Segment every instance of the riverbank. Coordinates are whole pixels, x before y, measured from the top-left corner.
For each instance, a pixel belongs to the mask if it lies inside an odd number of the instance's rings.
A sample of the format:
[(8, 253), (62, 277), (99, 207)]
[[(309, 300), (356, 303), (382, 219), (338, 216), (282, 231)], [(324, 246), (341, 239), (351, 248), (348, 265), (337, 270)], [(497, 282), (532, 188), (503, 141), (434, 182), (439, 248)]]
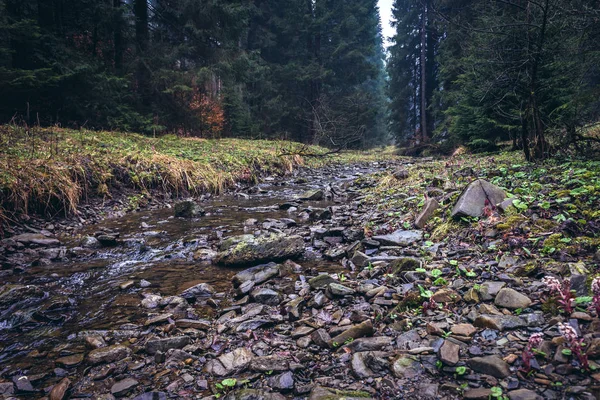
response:
[(444, 160), (402, 159), (358, 165), (338, 164), (315, 169), (297, 169), (288, 176), (274, 176), (187, 205), (197, 213), (175, 218), (175, 210), (165, 208), (125, 214), (79, 230), (77, 237), (19, 236), (1, 242), (6, 255), (1, 275), (5, 284), (0, 291), (0, 342), (10, 344), (0, 351), (0, 388), (16, 395), (45, 395), (58, 399), (88, 397), (101, 399), (130, 398), (138, 400), (177, 398), (285, 400), (391, 399), (490, 399), (594, 398), (600, 391), (600, 345), (598, 312), (591, 285), (598, 276), (600, 259), (598, 210), (600, 163), (558, 159), (541, 164), (526, 164), (518, 152), (490, 155), (465, 155)]
[(188, 196), (198, 196), (204, 193), (220, 193), (236, 184), (255, 184), (261, 175), (288, 173), (299, 166), (318, 167), (335, 163), (347, 163), (389, 159), (394, 157), (392, 148), (363, 152), (344, 152), (321, 157), (328, 150), (317, 146), (304, 146), (294, 142), (278, 141), (231, 139), (214, 140), (168, 136), (153, 138), (133, 133), (105, 132), (51, 128), (32, 128), (28, 130), (21, 127), (0, 125), (0, 190), (2, 197), (0, 204), (0, 228), (20, 222), (23, 216), (63, 216), (75, 214), (82, 203), (99, 200), (104, 204), (124, 194), (128, 197), (124, 208), (135, 209), (146, 204), (158, 195), (162, 201)]

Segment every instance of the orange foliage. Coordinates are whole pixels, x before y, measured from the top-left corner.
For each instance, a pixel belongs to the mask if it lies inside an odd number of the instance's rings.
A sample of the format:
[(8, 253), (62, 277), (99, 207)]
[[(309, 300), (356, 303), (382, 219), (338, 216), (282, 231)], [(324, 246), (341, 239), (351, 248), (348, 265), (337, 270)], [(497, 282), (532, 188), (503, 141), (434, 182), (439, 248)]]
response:
[(220, 137), (224, 127), (224, 114), (222, 106), (218, 99), (213, 99), (196, 89), (189, 104), (189, 109), (196, 113), (196, 115), (201, 123), (201, 136)]

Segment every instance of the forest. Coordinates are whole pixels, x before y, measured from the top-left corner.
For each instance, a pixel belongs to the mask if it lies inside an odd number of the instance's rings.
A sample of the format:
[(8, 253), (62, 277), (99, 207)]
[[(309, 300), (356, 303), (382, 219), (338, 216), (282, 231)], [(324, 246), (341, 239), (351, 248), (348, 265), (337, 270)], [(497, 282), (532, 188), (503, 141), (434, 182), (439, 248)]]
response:
[(165, 133), (210, 138), (228, 137), (285, 139), (334, 147), (366, 148), (391, 143), (444, 152), (462, 143), (478, 151), (494, 150), (503, 140), (524, 151), (527, 159), (544, 158), (569, 145), (580, 150), (599, 140), (594, 125), (599, 116), (599, 2), (592, 0), (515, 0), (493, 1), (449, 0), (395, 1), (392, 8), (396, 33), (386, 51), (376, 0), (273, 1), (269, 0), (141, 0), (69, 1), (1, 0), (0, 9), (0, 121), (161, 135)]
[(0, 400), (36, 399), (149, 400), (534, 400), (553, 399), (592, 400), (600, 397), (600, 0), (0, 0)]

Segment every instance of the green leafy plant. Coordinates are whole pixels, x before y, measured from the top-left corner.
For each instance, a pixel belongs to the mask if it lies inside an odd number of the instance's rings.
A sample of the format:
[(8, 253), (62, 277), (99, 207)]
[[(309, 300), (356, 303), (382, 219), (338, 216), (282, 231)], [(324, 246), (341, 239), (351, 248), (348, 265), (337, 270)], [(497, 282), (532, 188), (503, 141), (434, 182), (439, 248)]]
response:
[(431, 271), (431, 275), (435, 278), (437, 278), (441, 276), (442, 275), (442, 271), (439, 269), (434, 269)]
[(418, 286), (420, 294), (421, 297), (429, 299), (430, 298), (433, 296), (433, 292), (429, 290), (426, 290), (423, 286), (419, 285)]

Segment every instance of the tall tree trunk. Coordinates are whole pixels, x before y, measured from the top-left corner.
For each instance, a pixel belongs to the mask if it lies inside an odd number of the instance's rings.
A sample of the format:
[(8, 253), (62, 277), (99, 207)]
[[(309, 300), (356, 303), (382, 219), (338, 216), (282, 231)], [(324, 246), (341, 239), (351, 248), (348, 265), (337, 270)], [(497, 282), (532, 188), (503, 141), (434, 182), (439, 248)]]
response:
[(545, 43), (545, 39), (548, 14), (549, 0), (545, 0), (543, 9), (542, 26), (541, 26), (539, 39), (533, 57), (533, 62), (530, 83), (530, 98), (533, 122), (535, 133), (535, 147), (534, 152), (537, 158), (546, 158), (549, 150), (545, 138), (544, 129), (537, 99), (537, 83), (539, 64), (541, 60), (541, 55)]
[(121, 0), (113, 0), (114, 30), (114, 65), (117, 75), (122, 75), (123, 67), (124, 52), (123, 31), (123, 25), (122, 4)]
[(145, 57), (146, 57), (149, 43), (148, 10), (147, 0), (134, 0), (134, 9), (137, 47), (138, 54), (137, 55), (138, 62), (137, 71), (137, 78), (140, 96), (141, 95), (143, 104), (148, 104), (150, 92), (149, 88), (150, 72), (146, 64)]
[(431, 136), (434, 129), (434, 119), (432, 115), (432, 109), (433, 95), (437, 85), (435, 62), (435, 54), (437, 37), (432, 22), (433, 20), (431, 6), (431, 0), (427, 0), (427, 9), (426, 14), (427, 18), (426, 23), (426, 32), (427, 36), (426, 41), (426, 55), (425, 66), (426, 90), (425, 94), (426, 108), (426, 119), (427, 127), (426, 131), (429, 136)]
[(427, 11), (428, 5), (426, 0), (422, 0), (423, 7), (421, 16), (420, 49), (420, 88), (421, 100), (420, 102), (421, 138), (423, 142), (428, 141), (428, 133), (427, 129), (428, 125), (427, 116), (427, 79), (426, 68), (427, 38), (427, 34), (426, 30), (427, 26)]

